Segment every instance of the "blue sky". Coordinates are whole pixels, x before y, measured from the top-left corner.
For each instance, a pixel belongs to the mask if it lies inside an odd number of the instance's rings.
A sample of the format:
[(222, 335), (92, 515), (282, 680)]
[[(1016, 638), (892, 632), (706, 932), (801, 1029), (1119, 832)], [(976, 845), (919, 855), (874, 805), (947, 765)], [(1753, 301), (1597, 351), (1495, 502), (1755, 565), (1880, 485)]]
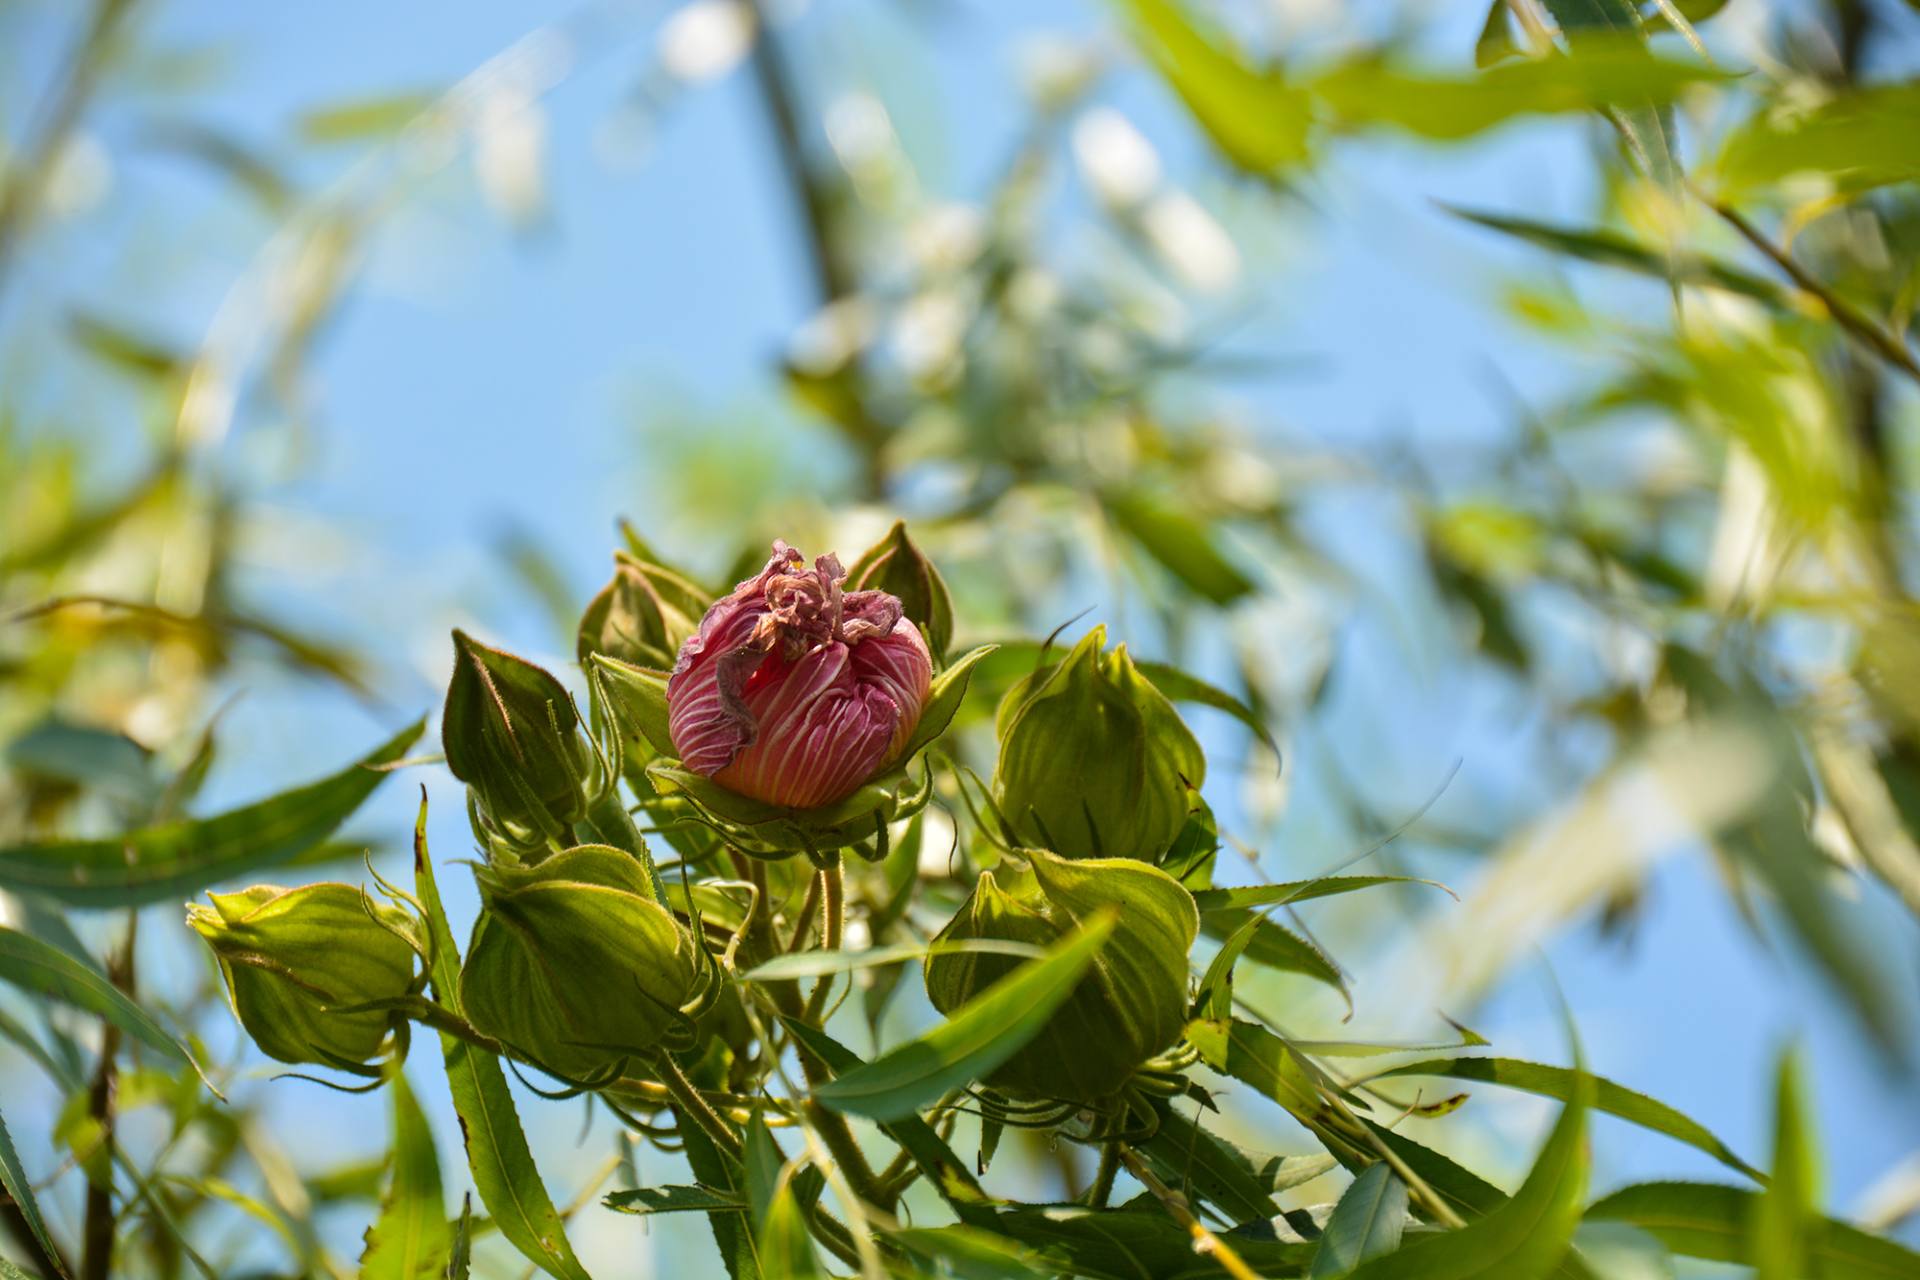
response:
[[(363, 280), (321, 348), (317, 421), (294, 467), (244, 428), (227, 446), (237, 468), (273, 475), (264, 506), (293, 524), (248, 575), (248, 587), (319, 623), (373, 639), (388, 665), (392, 695), (410, 709), (434, 704), (449, 624), (469, 623), (506, 645), (561, 660), (552, 630), (524, 593), (499, 578), (492, 541), (510, 523), (550, 549), (582, 602), (603, 576), (616, 516), (670, 509), (645, 448), (677, 414), (696, 424), (752, 421), (790, 447), (797, 431), (769, 379), (772, 359), (812, 308), (790, 211), (748, 81), (736, 74), (692, 90), (665, 113), (647, 147), (610, 164), (604, 130), (612, 108), (637, 80), (661, 6), (640, 4), (545, 101), (550, 221), (516, 237), (478, 199), (464, 163), (429, 176), (384, 223)], [(1542, 397), (1592, 371), (1581, 358), (1513, 330), (1494, 306), (1500, 269), (1542, 265), (1445, 217), (1437, 200), (1574, 218), (1589, 200), (1591, 127), (1578, 121), (1515, 129), (1473, 148), (1434, 150), (1381, 141), (1351, 148), (1286, 211), (1220, 182), (1176, 105), (1139, 69), (1122, 67), (1099, 96), (1128, 114), (1159, 148), (1170, 174), (1219, 211), (1268, 285), (1254, 299), (1235, 346), (1302, 359), (1299, 370), (1232, 388), (1248, 417), (1325, 442), (1488, 439), (1504, 429), (1503, 383)], [(1849, 1210), (1867, 1184), (1920, 1144), (1920, 1097), (1878, 1067), (1800, 968), (1754, 944), (1699, 857), (1663, 868), (1632, 948), (1571, 932), (1548, 951), (1596, 1069), (1682, 1107), (1758, 1162), (1767, 1157), (1771, 1056), (1791, 1036), (1809, 1048), (1832, 1207)], [(269, 145), (306, 109), (363, 95), (448, 85), (558, 9), (494, 1), (284, 6), (173, 0), (151, 18), (157, 42), (224, 51), (192, 114)], [(1025, 34), (1111, 30), (1104, 8), (1091, 2), (896, 4), (817, 0), (798, 35), (838, 88), (864, 84), (887, 101), (930, 189), (959, 201), (981, 195), (1023, 125), (1015, 57)], [(92, 294), (190, 341), (271, 228), (220, 203), (175, 161), (131, 162), (102, 210), (66, 229), (27, 289)], [(1524, 765), (1530, 732), (1495, 689), (1427, 680), (1402, 643), (1377, 635), (1359, 640), (1372, 660), (1407, 667), (1344, 697), (1335, 720), (1382, 808), (1409, 811), (1461, 758), (1455, 805)], [(230, 719), (229, 760), (254, 757), (288, 780), (331, 768), (399, 720), (299, 687), (257, 682)], [(1558, 1016), (1541, 973), (1524, 968), (1471, 1020), (1513, 1055), (1563, 1059)], [(1718, 1176), (1703, 1156), (1602, 1121), (1596, 1186), (1647, 1176)], [(324, 1107), (353, 1121), (311, 1134), (316, 1149), (364, 1150), (382, 1110), (287, 1082), (275, 1104), (291, 1119)], [(1324, 517), (1385, 587), (1403, 570), (1363, 505)], [(201, 253), (188, 276), (160, 275), (129, 230), (148, 218)], [(442, 861), (468, 853), (457, 788), (432, 770), (433, 836)], [(1486, 1097), (1495, 1132), (1531, 1141), (1551, 1118), (1545, 1103)], [(1270, 871), (1310, 874), (1346, 851), (1318, 845), (1310, 811)], [(579, 1116), (570, 1108), (531, 1109), (537, 1146), (559, 1157), (572, 1148)], [(613, 1266), (641, 1228), (606, 1215), (585, 1233), (588, 1258)], [(397, 837), (410, 822), (412, 778), (385, 788), (365, 826)], [(1869, 888), (1869, 905), (1891, 944), (1914, 956), (1912, 930)], [(1472, 35), (1459, 16), (1437, 26), (1435, 52), (1455, 57)], [(229, 766), (221, 780), (231, 796), (270, 786), (261, 771)], [(353, 162), (351, 149), (312, 161), (306, 179), (321, 184)], [(460, 1168), (454, 1126), (437, 1115), (448, 1170)], [(1423, 869), (1470, 880), (1472, 863), (1436, 858)], [(439, 1091), (429, 1062), (419, 1066), (424, 1097)], [(1391, 991), (1356, 990), (1363, 1011)], [(1067, 219), (1061, 252), (1080, 252)], [(23, 321), (18, 298), (0, 325)]]

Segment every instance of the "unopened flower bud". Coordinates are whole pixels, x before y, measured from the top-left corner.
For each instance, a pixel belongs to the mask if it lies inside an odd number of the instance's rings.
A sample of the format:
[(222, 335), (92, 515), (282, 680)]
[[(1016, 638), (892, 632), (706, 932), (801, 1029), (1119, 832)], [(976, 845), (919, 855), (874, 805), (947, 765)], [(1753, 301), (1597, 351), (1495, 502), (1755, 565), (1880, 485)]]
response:
[(415, 922), (400, 909), (370, 902), (357, 886), (322, 883), (290, 889), (260, 885), (239, 892), (208, 895), (212, 906), (189, 905), (187, 923), (205, 939), (220, 965), (235, 1014), (258, 1048), (281, 1062), (342, 1067), (365, 1062), (378, 1052), (395, 1015), (380, 1009), (341, 1013), (332, 1011), (405, 995), (414, 989), (416, 952), (407, 939)]
[(616, 552), (614, 577), (592, 600), (582, 618), (577, 641), (578, 657), (583, 664), (596, 652), (631, 664), (658, 669), (670, 668), (681, 645), (695, 632), (698, 617), (709, 604), (697, 587), (667, 569), (644, 562), (624, 552)]
[(696, 941), (653, 896), (643, 866), (629, 854), (606, 846), (579, 846), (529, 866), (498, 864), (475, 869), (484, 907), (474, 930), (460, 985), (462, 1007), (473, 1026), (563, 1078), (582, 1081), (627, 1057), (643, 1057), (659, 1047), (684, 1043), (709, 982)]
[(935, 941), (925, 967), (926, 988), (936, 1009), (948, 1014), (1026, 962), (1016, 956), (984, 951), (943, 950), (943, 945), (979, 939), (1049, 947), (1092, 915), (1118, 908), (1113, 932), (1071, 994), (1039, 1032), (983, 1082), (1014, 1097), (1093, 1104), (1116, 1093), (1137, 1069), (1177, 1041), (1186, 1022), (1188, 956), (1198, 929), (1198, 915), (1191, 895), (1167, 874), (1129, 859), (1069, 860), (1038, 850), (1026, 850), (1030, 873), (1005, 865), (979, 877), (975, 890)]
[(896, 522), (886, 537), (860, 557), (848, 572), (849, 590), (879, 590), (899, 599), (905, 617), (922, 628), (934, 655), (944, 654), (951, 640), (953, 627), (953, 602), (946, 583), (936, 566), (926, 558), (907, 534), (904, 522)]
[(1136, 670), (1123, 645), (1103, 654), (1104, 628), (1096, 627), (1061, 662), (1030, 674), (1006, 694), (996, 715), (1000, 750), (994, 778), (995, 799), (1018, 839), (1075, 858), (1120, 856), (1155, 862), (1167, 851), (1187, 820), (1191, 795), (1204, 781), (1205, 761), (1199, 744), (1168, 699)]
[(586, 789), (593, 765), (592, 752), (580, 730), (578, 714), (563, 685), (544, 669), (506, 652), (481, 645), (459, 630), (453, 631), (456, 659), (443, 714), (443, 745), (448, 766), (455, 776), (472, 788), (489, 820), (516, 839), (541, 838), (564, 831), (587, 813)]
[(896, 597), (879, 590), (844, 591), (845, 572), (834, 555), (822, 556), (808, 570), (800, 553), (779, 541), (765, 568), (714, 605), (682, 648), (667, 687), (670, 733), (683, 767), (740, 794), (774, 805), (810, 809), (842, 800), (899, 759), (926, 704), (933, 669), (928, 647)]

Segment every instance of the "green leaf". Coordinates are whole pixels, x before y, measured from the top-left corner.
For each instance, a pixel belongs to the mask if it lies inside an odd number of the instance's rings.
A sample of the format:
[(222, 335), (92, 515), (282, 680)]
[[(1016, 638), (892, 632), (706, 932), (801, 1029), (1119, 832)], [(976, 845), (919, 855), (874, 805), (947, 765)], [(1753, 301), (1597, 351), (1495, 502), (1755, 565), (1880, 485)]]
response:
[[(978, 1221), (980, 1208), (988, 1200), (971, 1171), (923, 1118), (911, 1111), (879, 1125), (883, 1133), (909, 1154), (925, 1178), (963, 1221)], [(865, 1067), (864, 1061), (823, 1031), (799, 1019), (782, 1017), (782, 1021), (793, 1038), (837, 1076)]]
[(1307, 96), (1276, 71), (1257, 71), (1223, 38), (1198, 27), (1179, 0), (1115, 0), (1131, 19), (1135, 40), (1221, 151), (1238, 166), (1256, 174), (1271, 174), (1307, 159), (1312, 111)]
[[(743, 1211), (747, 1203), (746, 1177), (740, 1163), (718, 1147), (700, 1126), (679, 1112), (687, 1165), (704, 1188), (738, 1204)], [(710, 1229), (728, 1275), (734, 1280), (761, 1280), (755, 1235), (744, 1212), (730, 1209), (706, 1210)]]
[(1749, 1220), (1749, 1249), (1757, 1264), (1757, 1280), (1795, 1280), (1806, 1273), (1809, 1241), (1818, 1218), (1817, 1161), (1808, 1124), (1798, 1056), (1790, 1050), (1782, 1053), (1778, 1067), (1772, 1179), (1760, 1197)]
[(1729, 192), (1747, 191), (1805, 173), (1827, 174), (1845, 190), (1854, 192), (1920, 177), (1920, 84), (1910, 81), (1842, 93), (1810, 109), (1790, 112), (1759, 110), (1731, 134), (1717, 162), (1718, 173)]
[(1610, 1080), (1560, 1067), (1501, 1057), (1468, 1057), (1427, 1060), (1391, 1068), (1373, 1079), (1413, 1076), (1428, 1076), (1490, 1083), (1567, 1101), (1583, 1086), (1583, 1078), (1591, 1081), (1594, 1108), (1695, 1148), (1756, 1181), (1765, 1181), (1764, 1175), (1737, 1155), (1710, 1131), (1683, 1113), (1651, 1097), (1626, 1088)]
[(792, 1177), (783, 1177), (778, 1183), (759, 1234), (759, 1253), (761, 1274), (765, 1280), (824, 1280), (825, 1274), (820, 1268), (808, 1230), (805, 1213), (796, 1194)]
[[(531, 1262), (563, 1280), (590, 1280), (567, 1239), (565, 1227), (542, 1182), (522, 1128), (498, 1057), (455, 1037), (443, 1034), (441, 1040), (450, 1095), (461, 1122), (469, 1167), (482, 1202), (503, 1235)], [(435, 883), (425, 836), (426, 807), (424, 791), (413, 844), (416, 893), (422, 905), (433, 945), (430, 979), (434, 997), (458, 1014), (460, 955)]]
[[(1160, 1121), (1152, 1136), (1134, 1144), (1134, 1149), (1163, 1180), (1215, 1205), (1232, 1222), (1270, 1221), (1282, 1212), (1272, 1197), (1281, 1171), (1297, 1175), (1298, 1168), (1287, 1170), (1284, 1160), (1271, 1160), (1259, 1166), (1247, 1152), (1183, 1116), (1177, 1108), (1163, 1102), (1155, 1107)], [(1334, 1164), (1329, 1157), (1314, 1165), (1316, 1177)]]
[[(1063, 1273), (1106, 1280), (1220, 1280), (1224, 1274), (1217, 1259), (1195, 1253), (1192, 1236), (1155, 1203), (1144, 1207), (1095, 1210), (1080, 1205), (1038, 1205), (1000, 1211), (991, 1220), (995, 1231), (1037, 1249), (1047, 1261), (1038, 1274)], [(1228, 1236), (1235, 1252), (1258, 1276), (1300, 1276), (1309, 1264), (1314, 1246), (1280, 1241), (1251, 1233)]]
[(890, 1231), (887, 1237), (915, 1256), (940, 1264), (958, 1280), (1027, 1280), (1048, 1274), (1051, 1269), (1041, 1255), (987, 1230), (962, 1224), (935, 1228), (912, 1228)]
[(1218, 549), (1208, 525), (1158, 500), (1136, 493), (1105, 495), (1103, 502), (1112, 520), (1148, 554), (1196, 594), (1218, 605), (1228, 605), (1252, 592), (1256, 584)]
[(944, 733), (958, 711), (969, 687), (974, 668), (998, 648), (994, 643), (976, 647), (947, 665), (932, 681), (925, 706), (901, 758), (904, 763)]
[(3, 1118), (0, 1118), (0, 1185), (7, 1193), (47, 1258), (57, 1265), (61, 1259), (61, 1253), (44, 1220), (33, 1192), (33, 1184), (20, 1160)]
[(713, 1213), (744, 1213), (747, 1208), (745, 1200), (698, 1185), (670, 1185), (662, 1187), (646, 1187), (610, 1193), (601, 1201), (605, 1207), (620, 1212), (643, 1216), (664, 1213), (695, 1211)]
[(1104, 914), (1085, 923), (1052, 948), (1046, 958), (1029, 963), (965, 1003), (941, 1025), (816, 1090), (815, 1099), (834, 1109), (891, 1121), (934, 1102), (948, 1090), (989, 1074), (1036, 1035), (1052, 1012), (1065, 1000), (1113, 929), (1113, 918)]
[(387, 1085), (393, 1108), (392, 1177), (377, 1221), (369, 1228), (361, 1261), (360, 1280), (418, 1280), (443, 1277), (452, 1251), (452, 1229), (446, 1214), (439, 1165), (431, 1129), (401, 1070), (393, 1070)]
[[(1616, 1191), (1588, 1208), (1587, 1221), (1628, 1223), (1650, 1233), (1674, 1253), (1693, 1258), (1750, 1265), (1758, 1261), (1753, 1255), (1750, 1228), (1764, 1194), (1740, 1187), (1688, 1182), (1665, 1181), (1633, 1185)], [(1920, 1253), (1833, 1219), (1815, 1218), (1805, 1241), (1806, 1274), (1829, 1280), (1907, 1280), (1920, 1273)]]
[(171, 1059), (191, 1065), (204, 1082), (207, 1078), (186, 1047), (161, 1024), (94, 969), (84, 965), (65, 952), (27, 934), (0, 925), (0, 979), (98, 1015)]
[(740, 975), (744, 981), (763, 982), (811, 978), (893, 964), (930, 955), (971, 952), (1009, 955), (1032, 959), (1044, 956), (1044, 949), (1033, 945), (992, 939), (967, 939), (930, 945), (906, 943), (872, 947), (864, 951), (813, 951), (781, 954)]
[(324, 143), (365, 142), (389, 137), (399, 132), (432, 106), (438, 94), (428, 91), (412, 91), (351, 100), (303, 113), (296, 124), (299, 131), (309, 142)]
[(1441, 204), (1441, 208), (1452, 215), (1563, 255), (1685, 285), (1713, 288), (1759, 301), (1784, 312), (1791, 304), (1788, 292), (1774, 282), (1713, 258), (1692, 251), (1672, 263), (1662, 251), (1605, 228), (1568, 227), (1520, 217)]
[(1278, 757), (1281, 753), (1279, 744), (1260, 716), (1242, 700), (1232, 694), (1167, 663), (1135, 660), (1135, 668), (1144, 676), (1169, 700), (1204, 705), (1231, 715), (1247, 728)]
[(1280, 971), (1300, 974), (1329, 986), (1340, 994), (1351, 1014), (1353, 1006), (1343, 973), (1316, 945), (1275, 921), (1243, 910), (1228, 909), (1204, 913), (1201, 918), (1202, 931), (1213, 938), (1239, 938), (1241, 930), (1247, 933), (1237, 952), (1250, 961)]
[(1426, 885), (1451, 894), (1446, 886), (1435, 881), (1403, 876), (1375, 875), (1371, 876), (1328, 876), (1315, 879), (1245, 887), (1199, 890), (1193, 895), (1198, 909), (1203, 913), (1271, 905), (1280, 905), (1347, 893), (1387, 884), (1397, 883)]
[[(1618, 91), (1608, 94), (1601, 104), (1620, 132), (1630, 156), (1643, 174), (1677, 201), (1682, 177), (1674, 116), (1670, 108), (1648, 96)], [(1645, 36), (1638, 10), (1627, 0), (1545, 0), (1547, 7), (1576, 55), (1571, 61), (1578, 63), (1591, 57), (1596, 43), (1614, 55), (1625, 52), (1630, 59), (1636, 49), (1649, 67), (1657, 63), (1645, 46)]]
[(1407, 1188), (1383, 1161), (1362, 1171), (1338, 1202), (1324, 1226), (1309, 1277), (1320, 1278), (1343, 1276), (1364, 1261), (1398, 1249), (1407, 1217)]
[(130, 906), (196, 893), (207, 886), (288, 862), (325, 841), (388, 775), (383, 767), (400, 759), (425, 726), (418, 721), (365, 757), (331, 777), (208, 819), (171, 822), (100, 840), (34, 842), (0, 847), (0, 887), (43, 895), (74, 907), (94, 909)]
[(1536, 1280), (1551, 1275), (1567, 1254), (1579, 1219), (1587, 1173), (1586, 1116), (1593, 1090), (1590, 1086), (1576, 1089), (1520, 1188), (1504, 1204), (1458, 1230), (1422, 1237), (1389, 1254), (1368, 1261), (1350, 1273), (1352, 1280), (1464, 1280), (1468, 1277), (1498, 1276), (1505, 1280)]

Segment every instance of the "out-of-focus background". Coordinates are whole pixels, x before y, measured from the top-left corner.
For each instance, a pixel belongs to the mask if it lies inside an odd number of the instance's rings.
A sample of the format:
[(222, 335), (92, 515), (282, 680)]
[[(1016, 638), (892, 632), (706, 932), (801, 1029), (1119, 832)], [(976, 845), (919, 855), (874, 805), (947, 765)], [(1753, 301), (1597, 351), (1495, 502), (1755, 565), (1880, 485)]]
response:
[[(1843, 501), (1890, 557), (1883, 616), (1908, 626), (1915, 384), (1793, 299), (1669, 280), (1475, 223), (1461, 211), (1671, 240), (1788, 294), (1790, 281), (1708, 214), (1654, 210), (1595, 113), (1520, 114), (1446, 142), (1404, 128), (1332, 125), (1308, 155), (1249, 176), (1140, 50), (1137, 6), (1061, 0), (768, 0), (769, 43), (744, 2), (237, 5), (190, 0), (0, 0), (0, 694), (0, 734), (21, 777), (0, 818), (28, 830), (61, 799), (57, 727), (108, 729), (175, 765), (217, 724), (207, 811), (331, 770), (440, 700), (456, 625), (573, 675), (573, 621), (608, 572), (619, 519), (714, 580), (771, 536), (851, 555), (904, 515), (950, 574), (970, 640), (1107, 625), (1139, 653), (1187, 658), (1270, 713), (1283, 764), (1223, 715), (1191, 713), (1215, 764), (1208, 795), (1264, 879), (1317, 875), (1410, 823), (1375, 859), (1455, 887), (1300, 909), (1301, 922), (1348, 974), (1354, 1014), (1329, 986), (1281, 976), (1258, 998), (1283, 1025), (1311, 1038), (1434, 1037), (1450, 1015), (1516, 1056), (1560, 1059), (1563, 996), (1594, 1070), (1681, 1107), (1753, 1159), (1769, 1150), (1773, 1056), (1791, 1040), (1805, 1049), (1831, 1212), (1884, 1217), (1911, 1241), (1920, 1144), (1915, 1008), (1920, 996), (1912, 852), (1862, 814), (1899, 813), (1901, 734), (1857, 708), (1901, 679), (1861, 659), (1876, 624), (1842, 572), (1807, 567)], [(1781, 86), (1903, 81), (1920, 64), (1920, 15), (1898, 4), (1731, 3), (1699, 24), (1718, 65)], [(1677, 750), (1659, 736), (1691, 663), (1793, 723), (1805, 758), (1820, 919), (1721, 836), (1772, 784), (1744, 741)], [(1392, 64), (1471, 74), (1485, 6), (1250, 0), (1192, 8), (1289, 66)], [(1854, 292), (1912, 302), (1912, 177), (1855, 208), (1789, 187), (1755, 202)], [(250, 1134), (308, 1172), (349, 1168), (384, 1142), (384, 1104), (268, 1075), (249, 1061)], [(443, 862), (470, 846), (459, 788), (441, 767), (389, 782), (353, 829), (379, 869), (400, 868), (420, 783)], [(583, 1261), (611, 1275), (655, 1275), (709, 1247), (697, 1217), (642, 1221), (587, 1209), (574, 1222)], [(0, 1044), (0, 1090), (16, 1143), (44, 1171), (73, 1143), (71, 1107), (12, 1044)], [(1523, 1170), (1553, 1104), (1488, 1094), (1448, 1119), (1449, 1142), (1491, 1169)], [(523, 1118), (562, 1205), (613, 1152), (609, 1125), (522, 1094)], [(1707, 1157), (1600, 1119), (1594, 1184), (1714, 1173)], [(213, 978), (170, 909), (154, 910), (138, 939), (146, 990), (206, 993)], [(1677, 135), (1703, 165), (1745, 89), (1683, 103)], [(1871, 396), (1882, 485), (1821, 442), (1856, 410)], [(207, 1210), (235, 1259), (270, 1266), (276, 1241), (243, 1206)], [(466, 1177), (435, 1054), (413, 1055), (452, 1184)], [(347, 1258), (369, 1209), (349, 1195), (315, 1221)], [(217, 1061), (240, 1061), (242, 1039), (218, 1006), (196, 1022)], [(116, 796), (60, 813), (70, 830), (111, 828)], [(78, 1224), (76, 1188), (47, 1195), (57, 1228)], [(471, 889), (445, 876), (457, 928), (472, 915)], [(912, 989), (885, 1026), (925, 1021)], [(122, 924), (76, 916), (89, 941)]]

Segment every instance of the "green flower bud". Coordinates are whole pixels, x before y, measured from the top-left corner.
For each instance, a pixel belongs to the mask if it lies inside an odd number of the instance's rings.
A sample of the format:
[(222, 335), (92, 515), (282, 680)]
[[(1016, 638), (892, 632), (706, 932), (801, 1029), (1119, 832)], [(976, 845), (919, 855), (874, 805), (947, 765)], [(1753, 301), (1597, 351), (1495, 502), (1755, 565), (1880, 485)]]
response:
[(358, 887), (339, 883), (323, 883), (289, 889), (261, 885), (233, 893), (208, 895), (212, 906), (189, 905), (188, 924), (204, 938), (218, 960), (236, 1018), (263, 1052), (281, 1062), (341, 1067), (365, 1062), (378, 1053), (395, 1015), (379, 1009), (336, 1014), (330, 1010), (406, 995), (416, 987), (413, 919), (397, 908), (370, 902)]
[(1020, 957), (988, 952), (940, 951), (941, 944), (980, 938), (1048, 947), (1102, 909), (1120, 909), (1114, 931), (1070, 996), (1032, 1039), (983, 1082), (1014, 1097), (1094, 1104), (1117, 1093), (1137, 1068), (1175, 1043), (1186, 1024), (1188, 956), (1198, 930), (1198, 914), (1191, 895), (1167, 874), (1129, 859), (1067, 860), (1039, 850), (1026, 850), (1030, 873), (1003, 867), (980, 876), (976, 889), (937, 938), (924, 970), (927, 989), (934, 1007), (948, 1014), (1025, 963)]
[(710, 972), (694, 939), (652, 895), (644, 869), (634, 857), (605, 845), (572, 848), (532, 866), (493, 865), (476, 869), (483, 904), (460, 983), (462, 1008), (474, 1026), (566, 1080), (586, 1080), (622, 1059), (685, 1043), (709, 990)]
[(1097, 626), (1059, 663), (1029, 675), (1007, 693), (996, 715), (1000, 749), (994, 780), (995, 799), (1019, 840), (1074, 858), (1124, 856), (1157, 863), (1180, 832), (1192, 806), (1190, 796), (1204, 781), (1205, 763), (1199, 744), (1168, 699), (1136, 670), (1124, 645), (1104, 654), (1105, 629)]
[(663, 670), (672, 669), (680, 646), (693, 634), (710, 601), (695, 586), (667, 569), (641, 561), (625, 552), (616, 552), (614, 577), (590, 603), (581, 621), (577, 642), (578, 657), (583, 664), (596, 652), (631, 664)]
[(459, 630), (453, 631), (456, 659), (443, 714), (442, 738), (448, 766), (456, 777), (470, 786), (491, 824), (516, 841), (534, 841), (560, 834), (587, 814), (586, 787), (594, 756), (579, 726), (579, 717), (565, 688), (548, 672), (509, 653), (482, 645)]
[(953, 635), (953, 603), (947, 584), (935, 565), (927, 559), (907, 534), (904, 522), (896, 522), (886, 537), (862, 555), (848, 571), (846, 590), (879, 590), (899, 599), (904, 616), (922, 628), (936, 659), (944, 655)]

